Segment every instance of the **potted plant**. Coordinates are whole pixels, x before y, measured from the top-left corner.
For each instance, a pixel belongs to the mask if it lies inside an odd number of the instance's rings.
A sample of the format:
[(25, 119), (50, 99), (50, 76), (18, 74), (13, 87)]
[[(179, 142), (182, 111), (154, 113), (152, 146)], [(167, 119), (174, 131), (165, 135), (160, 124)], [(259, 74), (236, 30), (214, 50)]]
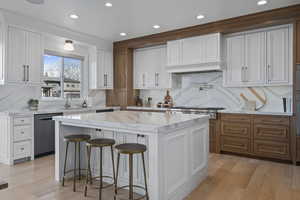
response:
[(39, 100), (35, 99), (30, 99), (28, 102), (28, 106), (30, 110), (38, 110)]

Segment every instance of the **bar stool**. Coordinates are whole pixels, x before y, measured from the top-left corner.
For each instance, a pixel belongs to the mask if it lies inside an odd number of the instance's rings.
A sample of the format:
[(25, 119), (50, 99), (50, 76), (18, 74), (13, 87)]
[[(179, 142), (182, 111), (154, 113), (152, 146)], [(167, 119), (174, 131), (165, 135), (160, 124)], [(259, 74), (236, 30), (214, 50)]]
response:
[[(80, 143), (82, 142), (86, 142), (90, 139), (90, 135), (81, 134), (79, 135), (69, 135), (64, 137), (64, 141), (66, 142), (66, 151), (65, 155), (64, 168), (62, 182), (62, 186), (64, 186), (65, 178), (66, 174), (72, 172), (74, 173), (73, 178), (73, 190), (75, 193), (76, 189), (76, 171), (78, 170), (78, 171), (79, 173), (79, 181), (81, 178), (81, 171), (87, 169), (81, 169), (80, 162), (81, 162), (80, 155)], [(75, 146), (74, 159), (74, 168), (67, 171), (66, 170), (66, 165), (67, 161), (69, 144), (71, 142), (72, 144), (73, 142)], [(76, 168), (77, 162), (77, 147), (78, 145), (78, 150), (79, 158), (78, 162), (79, 166), (78, 168), (79, 169)]]
[[(103, 138), (96, 138), (98, 139), (93, 139), (88, 141), (86, 145), (87, 149), (87, 163), (88, 167), (86, 179), (86, 183), (84, 191), (84, 195), (86, 198), (87, 194), (87, 189), (89, 180), (91, 184), (93, 179), (94, 180), (98, 178), (100, 179), (99, 182), (99, 200), (103, 199), (102, 198), (102, 189), (108, 188), (109, 187), (115, 185), (115, 171), (114, 158), (113, 145), (115, 144), (115, 140), (111, 139)], [(113, 177), (107, 176), (103, 176), (103, 148), (106, 147), (110, 147), (111, 151), (112, 165), (113, 173)], [(90, 164), (91, 152), (92, 148), (99, 148), (100, 150), (100, 155), (99, 159), (100, 165), (100, 172), (99, 176), (96, 177), (92, 177)], [(113, 180), (113, 183), (105, 186), (103, 186), (103, 178), (108, 178)]]
[[(135, 200), (144, 199), (144, 198), (148, 200), (149, 198), (147, 184), (147, 180), (146, 169), (145, 164), (144, 153), (147, 149), (148, 148), (144, 145), (135, 143), (123, 143), (125, 144), (116, 145), (115, 147), (118, 151), (117, 164), (116, 183), (115, 194), (114, 199), (116, 200), (118, 194), (118, 190), (126, 188), (129, 188), (129, 200)], [(119, 170), (120, 154), (125, 154), (129, 155), (129, 185), (126, 185), (118, 188), (117, 186), (117, 182)], [(143, 187), (136, 185), (133, 184), (133, 155), (136, 154), (141, 154), (142, 156), (143, 167), (145, 186)], [(133, 188), (139, 188), (145, 190), (145, 195), (137, 199), (133, 199)]]

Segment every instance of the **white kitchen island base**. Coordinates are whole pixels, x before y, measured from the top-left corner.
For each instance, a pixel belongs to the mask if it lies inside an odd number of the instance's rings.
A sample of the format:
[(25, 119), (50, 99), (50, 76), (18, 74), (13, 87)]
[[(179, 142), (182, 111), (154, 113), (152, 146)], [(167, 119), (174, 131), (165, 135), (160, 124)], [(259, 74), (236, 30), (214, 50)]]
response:
[[(149, 196), (151, 200), (181, 200), (185, 197), (203, 181), (207, 176), (209, 141), (209, 125), (208, 116), (194, 115), (189, 115), (178, 113), (173, 114), (163, 113), (151, 113), (137, 112), (120, 111), (111, 113), (86, 114), (69, 116), (56, 117), (56, 143), (55, 166), (55, 177), (58, 182), (62, 177), (65, 148), (64, 136), (71, 134), (90, 134), (92, 138), (103, 137), (110, 138), (114, 138), (118, 144), (127, 142), (144, 143), (147, 147), (146, 158), (146, 162)], [(121, 186), (128, 183), (128, 157), (121, 155), (120, 168), (118, 183)], [(141, 156), (134, 156), (134, 184), (143, 186), (143, 178)], [(104, 158), (103, 165), (104, 175), (112, 175), (112, 168), (109, 147), (104, 152)], [(99, 155), (97, 150), (92, 153), (92, 173), (98, 174), (99, 164)], [(73, 145), (70, 145), (68, 159), (67, 163), (69, 167), (73, 167), (74, 149)], [(86, 163), (85, 145), (81, 145), (81, 160), (82, 166), (85, 167)], [(143, 191), (135, 191), (139, 193)]]

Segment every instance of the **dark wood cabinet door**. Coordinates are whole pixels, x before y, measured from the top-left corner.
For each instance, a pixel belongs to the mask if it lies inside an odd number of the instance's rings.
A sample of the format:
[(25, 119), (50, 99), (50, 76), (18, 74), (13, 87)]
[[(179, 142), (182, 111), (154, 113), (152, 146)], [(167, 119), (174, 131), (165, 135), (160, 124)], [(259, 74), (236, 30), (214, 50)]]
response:
[(243, 123), (234, 122), (222, 121), (221, 124), (221, 135), (224, 136), (231, 136), (235, 137), (248, 138), (250, 139), (251, 135), (251, 124)]
[(254, 144), (253, 148), (255, 155), (259, 156), (260, 157), (264, 157), (278, 159), (282, 159), (289, 160), (291, 159), (290, 152), (290, 147), (289, 143), (276, 142), (272, 141), (262, 140), (254, 140)]
[(229, 136), (222, 136), (221, 139), (221, 151), (231, 152), (235, 153), (244, 154), (251, 154), (251, 143), (249, 139), (243, 138), (227, 137)]
[(272, 140), (277, 141), (288, 142), (290, 137), (289, 128), (285, 126), (279, 125), (274, 125), (276, 124), (271, 125), (265, 124), (255, 124), (254, 127), (254, 139)]

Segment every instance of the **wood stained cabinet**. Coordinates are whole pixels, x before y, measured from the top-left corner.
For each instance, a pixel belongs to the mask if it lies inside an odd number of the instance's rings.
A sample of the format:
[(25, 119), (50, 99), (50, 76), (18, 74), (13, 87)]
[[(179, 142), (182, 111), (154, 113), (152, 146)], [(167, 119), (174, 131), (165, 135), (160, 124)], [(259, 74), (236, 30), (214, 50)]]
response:
[(296, 38), (296, 50), (297, 48), (296, 53), (296, 60), (297, 64), (300, 64), (300, 19), (297, 23)]
[(221, 114), (221, 151), (256, 156), (262, 158), (267, 158), (287, 160), (291, 160), (291, 147), (290, 124), (290, 118), (285, 116), (256, 115), (225, 114)]

